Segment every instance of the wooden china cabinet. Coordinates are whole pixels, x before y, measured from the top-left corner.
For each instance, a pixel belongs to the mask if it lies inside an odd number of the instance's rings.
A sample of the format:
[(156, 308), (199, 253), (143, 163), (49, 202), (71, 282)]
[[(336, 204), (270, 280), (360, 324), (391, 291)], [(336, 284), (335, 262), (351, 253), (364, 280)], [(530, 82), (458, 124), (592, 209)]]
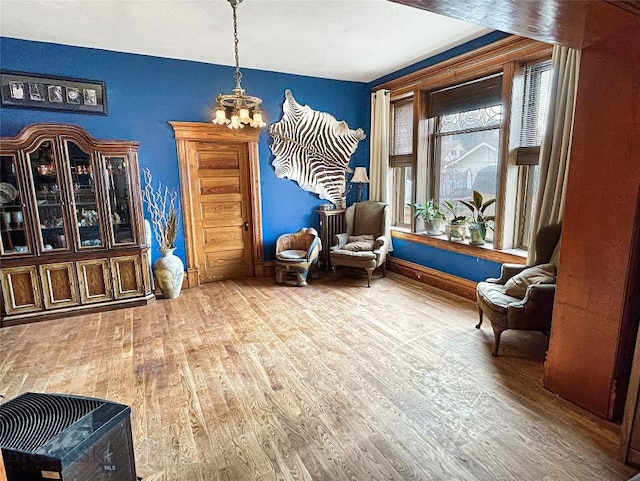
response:
[(153, 298), (149, 265), (149, 247), (145, 240), (137, 155), (138, 142), (97, 140), (77, 126), (57, 124), (35, 124), (27, 127), (18, 136), (0, 138), (0, 280), (2, 291), (0, 326), (66, 316), (76, 313), (146, 303)]

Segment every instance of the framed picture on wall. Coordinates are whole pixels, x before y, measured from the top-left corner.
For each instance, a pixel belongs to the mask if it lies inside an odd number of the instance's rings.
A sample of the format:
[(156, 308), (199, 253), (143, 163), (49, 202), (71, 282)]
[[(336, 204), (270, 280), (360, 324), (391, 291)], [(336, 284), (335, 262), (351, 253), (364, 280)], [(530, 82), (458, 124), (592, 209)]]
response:
[(34, 73), (0, 71), (1, 100), (0, 105), (4, 107), (55, 110), (82, 113), (107, 115), (106, 83), (102, 81), (42, 75)]

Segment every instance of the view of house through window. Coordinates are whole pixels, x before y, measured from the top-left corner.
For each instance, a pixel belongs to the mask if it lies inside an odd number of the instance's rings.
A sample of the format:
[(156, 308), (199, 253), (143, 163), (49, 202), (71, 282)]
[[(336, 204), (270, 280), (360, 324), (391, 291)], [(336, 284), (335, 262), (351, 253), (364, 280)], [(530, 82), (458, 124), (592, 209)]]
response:
[[(460, 199), (471, 199), (474, 191), (480, 192), (484, 199), (496, 198), (496, 190), (501, 114), (501, 104), (468, 111), (445, 115), (439, 118), (435, 139), (436, 153), (435, 163), (439, 166), (439, 179), (435, 184), (434, 195), (440, 202), (449, 201), (455, 204)], [(463, 204), (458, 204), (458, 215), (469, 215), (470, 211)], [(495, 206), (491, 206), (485, 213), (492, 216)]]
[[(392, 103), (392, 117), (390, 166), (393, 185), (392, 209), (394, 226), (412, 227), (411, 202), (423, 203), (430, 199), (436, 200), (442, 209), (445, 200), (457, 205), (456, 214), (471, 217), (471, 211), (458, 201), (472, 199), (474, 190), (479, 192), (485, 201), (496, 198), (498, 192), (510, 192), (508, 210), (504, 205), (494, 204), (485, 211), (484, 215), (496, 215), (496, 222), (504, 222), (514, 237), (500, 242), (509, 246), (525, 248), (531, 232), (538, 174), (538, 158), (548, 104), (551, 67), (550, 60), (546, 60), (520, 66), (513, 80), (513, 92), (508, 136), (503, 131), (503, 74), (499, 73), (440, 89), (418, 92), (424, 96), (425, 112), (419, 121), (428, 126), (426, 135), (419, 134), (417, 146), (413, 147), (414, 112), (413, 99), (404, 99)], [(511, 137), (510, 148), (515, 148), (516, 162), (509, 167), (505, 164), (509, 159), (501, 158), (500, 140)], [(499, 173), (507, 169), (518, 174), (502, 176), (514, 185), (504, 186), (498, 185)], [(493, 229), (487, 231), (487, 241), (493, 241)], [(502, 209), (510, 214), (497, 215), (496, 209)], [(419, 154), (414, 165), (415, 148)]]

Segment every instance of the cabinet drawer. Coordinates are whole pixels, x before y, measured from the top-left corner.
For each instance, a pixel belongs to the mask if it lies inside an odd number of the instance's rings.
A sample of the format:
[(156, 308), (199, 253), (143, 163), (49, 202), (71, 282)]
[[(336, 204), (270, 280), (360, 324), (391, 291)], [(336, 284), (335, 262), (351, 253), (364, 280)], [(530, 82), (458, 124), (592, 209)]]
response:
[(60, 262), (62, 263), (47, 264), (39, 266), (40, 274), (43, 290), (44, 304), (47, 309), (51, 309), (79, 305), (79, 299), (77, 286), (76, 275), (73, 262)]
[(142, 295), (144, 291), (142, 273), (141, 260), (140, 256), (126, 256), (111, 258), (110, 262), (114, 288), (114, 294), (116, 299), (128, 298)]
[(87, 304), (112, 300), (113, 298), (112, 278), (108, 260), (106, 259), (94, 259), (76, 262), (79, 286), (80, 298), (82, 304)]
[(36, 266), (27, 266), (23, 267), (15, 267), (2, 269), (2, 291), (7, 315), (40, 311), (43, 307), (39, 280)]

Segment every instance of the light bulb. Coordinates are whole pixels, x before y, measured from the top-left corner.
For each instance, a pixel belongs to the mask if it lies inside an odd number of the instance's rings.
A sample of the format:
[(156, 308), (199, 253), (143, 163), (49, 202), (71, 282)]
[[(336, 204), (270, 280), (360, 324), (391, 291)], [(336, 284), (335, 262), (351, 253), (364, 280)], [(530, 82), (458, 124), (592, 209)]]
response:
[(244, 128), (244, 125), (240, 122), (238, 112), (234, 111), (231, 117), (231, 121), (228, 125), (229, 128), (234, 129)]
[(247, 124), (252, 120), (249, 116), (249, 112), (248, 108), (244, 107), (239, 110), (239, 121), (243, 123), (243, 124)]
[(225, 108), (220, 106), (215, 108), (215, 118), (211, 121), (214, 123), (219, 125), (223, 125), (231, 123), (230, 122), (228, 118), (227, 120)]
[(253, 112), (253, 119), (251, 123), (251, 126), (255, 128), (262, 128), (266, 126), (266, 124), (263, 120), (262, 116), (262, 112), (257, 107)]

